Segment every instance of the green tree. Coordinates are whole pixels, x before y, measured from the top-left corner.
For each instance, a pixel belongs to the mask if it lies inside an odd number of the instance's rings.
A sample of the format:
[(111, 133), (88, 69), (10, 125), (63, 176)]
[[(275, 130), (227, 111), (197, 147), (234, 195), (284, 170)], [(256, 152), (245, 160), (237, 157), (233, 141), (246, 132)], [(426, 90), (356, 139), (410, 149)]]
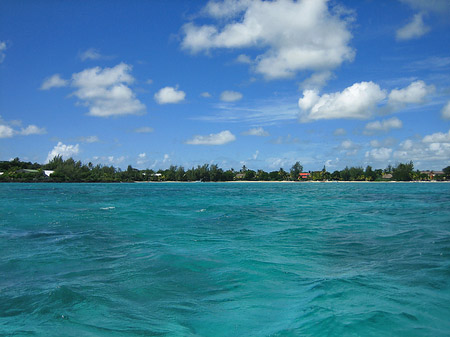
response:
[(448, 179), (450, 178), (450, 166), (448, 166), (444, 168), (443, 167), (444, 176), (447, 180)]
[(244, 180), (251, 181), (255, 180), (256, 174), (256, 172), (252, 170), (248, 169), (247, 169), (245, 173)]
[(279, 178), (279, 180), (283, 180), (281, 181), (287, 180), (289, 175), (288, 174), (283, 168), (280, 168), (278, 172)]
[(376, 174), (373, 170), (371, 166), (368, 165), (366, 168), (365, 173), (364, 171), (365, 180), (370, 181), (374, 181), (376, 178)]
[(393, 179), (399, 181), (411, 181), (413, 178), (413, 172), (414, 166), (412, 161), (408, 162), (410, 163), (401, 163), (396, 166), (393, 170), (392, 175), (393, 175)]
[(303, 170), (303, 166), (298, 161), (291, 167), (290, 172), (290, 176), (291, 180), (297, 180), (299, 179), (299, 175)]
[(331, 179), (334, 180), (338, 181), (342, 179), (341, 178), (340, 171), (336, 170), (331, 174)]

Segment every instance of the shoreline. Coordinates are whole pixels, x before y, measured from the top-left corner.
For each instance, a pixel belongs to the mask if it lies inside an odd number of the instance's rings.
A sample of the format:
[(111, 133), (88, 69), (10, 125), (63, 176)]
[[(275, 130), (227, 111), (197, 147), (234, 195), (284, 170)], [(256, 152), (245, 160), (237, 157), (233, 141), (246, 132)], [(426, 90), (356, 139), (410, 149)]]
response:
[(435, 181), (437, 180), (429, 181), (286, 181), (288, 180), (282, 181), (256, 181), (240, 180), (238, 181), (209, 181), (205, 182), (191, 181), (140, 181), (128, 182), (131, 183), (187, 183), (191, 184), (202, 183), (230, 183), (234, 184), (241, 183), (251, 183), (249, 184), (258, 183), (271, 183), (292, 184), (297, 184), (295, 183), (301, 184), (308, 183), (306, 184), (329, 183), (450, 183), (450, 181)]

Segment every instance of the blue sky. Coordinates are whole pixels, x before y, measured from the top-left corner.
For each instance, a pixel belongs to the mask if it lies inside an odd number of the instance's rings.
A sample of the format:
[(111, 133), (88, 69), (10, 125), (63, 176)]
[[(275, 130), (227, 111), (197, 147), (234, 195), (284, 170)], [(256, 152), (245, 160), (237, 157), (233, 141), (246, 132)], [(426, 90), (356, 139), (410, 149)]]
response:
[(416, 168), (438, 170), (450, 164), (450, 2), (446, 0), (327, 1), (323, 0), (275, 1), (245, 0), (203, 1), (58, 1), (4, 0), (0, 6), (0, 160), (19, 159), (43, 163), (55, 155), (124, 168), (129, 164), (138, 168), (165, 168), (171, 165), (182, 165), (186, 168), (206, 163), (214, 163), (225, 169), (246, 167), (267, 170), (288, 169), (299, 160), (306, 170), (321, 169), (324, 165), (331, 171), (349, 166), (384, 168), (388, 165), (413, 160)]

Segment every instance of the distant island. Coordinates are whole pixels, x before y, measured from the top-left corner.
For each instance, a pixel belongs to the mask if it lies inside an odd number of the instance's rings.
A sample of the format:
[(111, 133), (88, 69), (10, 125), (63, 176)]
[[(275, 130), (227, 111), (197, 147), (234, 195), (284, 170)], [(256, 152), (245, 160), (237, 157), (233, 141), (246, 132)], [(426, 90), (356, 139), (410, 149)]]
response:
[(167, 181), (190, 182), (215, 182), (238, 181), (450, 181), (450, 165), (439, 171), (424, 171), (414, 170), (413, 162), (401, 163), (395, 166), (388, 165), (385, 169), (374, 169), (370, 166), (364, 167), (346, 167), (340, 171), (328, 172), (324, 166), (322, 170), (303, 172), (303, 166), (298, 162), (294, 163), (288, 173), (282, 168), (275, 171), (267, 172), (263, 170), (251, 170), (244, 165), (239, 171), (232, 169), (224, 170), (216, 165), (203, 164), (186, 170), (181, 166), (171, 165), (168, 169), (155, 171), (151, 169), (138, 170), (130, 165), (126, 170), (105, 165), (84, 164), (80, 161), (76, 161), (72, 158), (65, 160), (60, 156), (56, 156), (47, 164), (24, 162), (17, 158), (10, 161), (0, 161), (0, 182), (162, 182)]

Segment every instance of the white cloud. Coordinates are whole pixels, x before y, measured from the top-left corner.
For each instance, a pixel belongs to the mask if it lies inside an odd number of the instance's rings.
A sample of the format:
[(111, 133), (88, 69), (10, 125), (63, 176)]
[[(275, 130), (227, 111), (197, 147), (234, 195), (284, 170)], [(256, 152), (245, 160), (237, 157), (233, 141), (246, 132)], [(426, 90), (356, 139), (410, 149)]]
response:
[(32, 135), (40, 135), (48, 133), (45, 128), (41, 128), (35, 125), (29, 125), (24, 128), (19, 129), (21, 130), (14, 129), (14, 126), (19, 126), (23, 123), (18, 120), (6, 122), (0, 117), (0, 138), (9, 138), (13, 137), (17, 135), (27, 136)]
[(412, 7), (413, 8), (420, 11), (424, 11), (437, 12), (435, 13), (440, 14), (444, 15), (450, 12), (450, 2), (447, 0), (399, 0), (402, 2), (406, 3)]
[(116, 157), (112, 156), (107, 156), (109, 157), (102, 157), (102, 161), (103, 160), (107, 159), (110, 164), (117, 165), (121, 164), (126, 158), (125, 156)]
[(396, 35), (397, 40), (408, 40), (421, 37), (430, 31), (430, 28), (424, 24), (422, 16), (422, 12), (417, 14), (415, 14), (411, 22), (410, 22), (401, 28), (397, 30)]
[(348, 156), (352, 156), (356, 155), (359, 149), (360, 149), (360, 145), (355, 143), (349, 139), (342, 141), (339, 147), (337, 148), (342, 152), (346, 152), (344, 153)]
[(223, 1), (209, 1), (203, 13), (213, 18), (219, 19), (217, 25), (205, 25), (199, 26), (191, 22), (183, 26), (184, 37), (182, 43), (183, 48), (194, 53), (219, 48), (257, 48), (264, 51), (256, 59), (254, 70), (269, 79), (292, 77), (299, 71), (305, 70), (320, 71), (333, 69), (339, 66), (345, 61), (353, 60), (354, 50), (348, 45), (352, 36), (347, 27), (352, 18), (342, 16), (344, 11), (330, 11), (327, 0), (275, 1), (271, 2), (259, 0), (227, 0)]
[(397, 129), (402, 128), (402, 121), (395, 117), (392, 117), (392, 118), (379, 121), (370, 122), (366, 124), (365, 128), (366, 129), (362, 132), (367, 135), (371, 135), (378, 132), (387, 132), (392, 129)]
[(214, 18), (231, 18), (236, 15), (246, 10), (246, 9), (250, 4), (253, 0), (225, 0), (223, 1), (209, 1), (203, 10), (204, 13)]
[(203, 92), (199, 95), (202, 97), (207, 98), (209, 98), (213, 96), (208, 92)]
[(100, 141), (98, 137), (94, 135), (94, 136), (81, 137), (78, 139), (80, 142), (89, 143), (95, 143)]
[(341, 147), (342, 149), (346, 150), (355, 148), (356, 144), (354, 143), (350, 140), (344, 140), (343, 142), (342, 140)]
[(161, 89), (153, 96), (158, 104), (173, 104), (182, 102), (185, 99), (186, 93), (180, 90), (179, 91), (177, 87), (165, 87)]
[(59, 156), (60, 156), (67, 159), (70, 157), (79, 153), (79, 146), (78, 144), (74, 145), (66, 145), (61, 142), (58, 142), (58, 143), (48, 154), (46, 162), (47, 162), (51, 161), (54, 157)]
[(284, 144), (296, 144), (300, 143), (300, 139), (296, 137), (292, 137), (289, 133), (286, 137), (280, 136), (270, 141), (273, 144), (281, 145)]
[(448, 166), (448, 158), (450, 158), (450, 129), (447, 133), (439, 132), (424, 136), (420, 141), (416, 141), (408, 139), (401, 143), (399, 149), (394, 152), (394, 158), (398, 160), (405, 161), (413, 160), (414, 162), (423, 167), (424, 166), (429, 169), (441, 169), (446, 166)]
[(7, 48), (6, 42), (2, 41), (0, 41), (0, 64), (3, 63), (4, 60), (6, 56), (5, 52)]
[(253, 154), (252, 158), (253, 160), (257, 160), (257, 159), (259, 155), (259, 150), (255, 150), (257, 151)]
[(348, 133), (347, 132), (346, 130), (342, 128), (339, 128), (337, 129), (333, 132), (334, 137), (335, 136), (344, 136)]
[(269, 132), (265, 131), (262, 127), (257, 127), (259, 128), (252, 128), (242, 133), (242, 135), (255, 136), (263, 136), (265, 137), (270, 135)]
[(382, 147), (380, 148), (373, 149), (371, 150), (366, 152), (365, 155), (366, 158), (379, 162), (383, 162), (383, 163), (387, 162), (390, 158), (393, 151), (393, 150), (389, 148)]
[(300, 86), (303, 89), (319, 89), (323, 87), (333, 75), (331, 71), (324, 71), (320, 72), (314, 73), (310, 77), (303, 81)]
[(307, 90), (303, 91), (303, 97), (299, 99), (298, 104), (301, 110), (301, 121), (304, 122), (323, 119), (336, 119), (340, 118), (355, 119), (366, 119), (371, 116), (377, 104), (383, 100), (386, 96), (385, 91), (380, 89), (378, 85), (372, 82), (362, 82), (356, 83), (340, 92), (328, 94), (319, 95), (317, 90)]
[(249, 56), (244, 54), (240, 54), (237, 58), (236, 61), (239, 63), (248, 64), (252, 64), (252, 61)]
[(154, 131), (154, 129), (150, 127), (146, 126), (142, 127), (141, 127), (134, 130), (135, 133), (150, 133)]
[(393, 138), (387, 138), (382, 141), (378, 140), (375, 139), (370, 141), (370, 146), (373, 148), (387, 147), (391, 147), (395, 145), (397, 141)]
[(226, 102), (234, 102), (239, 100), (242, 99), (243, 95), (241, 93), (233, 91), (223, 91), (220, 96), (220, 100)]
[(82, 61), (91, 60), (97, 60), (101, 58), (102, 58), (102, 56), (99, 51), (99, 50), (94, 48), (90, 48), (80, 54), (79, 56)]
[(448, 101), (446, 105), (443, 108), (441, 112), (441, 114), (442, 118), (446, 119), (450, 119), (450, 101)]
[(371, 140), (370, 143), (371, 147), (376, 148), (382, 147), (381, 146), (381, 142), (377, 140)]
[(13, 137), (15, 133), (14, 129), (7, 125), (4, 125), (0, 124), (0, 138), (9, 138)]
[(55, 75), (45, 79), (40, 88), (42, 90), (48, 90), (52, 88), (64, 87), (68, 85), (68, 81), (61, 78), (59, 74), (55, 74)]
[(411, 83), (408, 87), (401, 89), (394, 89), (389, 93), (388, 100), (388, 104), (394, 106), (398, 105), (411, 104), (420, 104), (424, 102), (426, 96), (434, 92), (435, 88), (431, 85), (427, 85), (424, 81), (419, 80)]
[(121, 63), (112, 68), (103, 68), (98, 67), (87, 69), (72, 75), (72, 86), (78, 89), (73, 94), (82, 101), (83, 104), (89, 107), (89, 115), (101, 117), (105, 117), (144, 113), (146, 107), (137, 99), (135, 94), (127, 85), (133, 83), (134, 79), (130, 74), (132, 67), (123, 63)]
[(143, 165), (148, 162), (147, 156), (146, 153), (141, 153), (138, 155), (137, 164), (139, 165)]
[(195, 145), (223, 145), (236, 140), (236, 138), (230, 131), (226, 130), (215, 134), (210, 134), (206, 136), (197, 135), (195, 136), (191, 139), (187, 141), (186, 140), (186, 144)]
[(424, 143), (450, 143), (450, 129), (449, 132), (445, 133), (440, 132), (425, 136), (422, 141)]
[(44, 128), (39, 128), (38, 126), (34, 125), (30, 125), (25, 128), (22, 128), (20, 132), (18, 133), (21, 135), (27, 136), (30, 135), (42, 135), (47, 133), (46, 129)]

